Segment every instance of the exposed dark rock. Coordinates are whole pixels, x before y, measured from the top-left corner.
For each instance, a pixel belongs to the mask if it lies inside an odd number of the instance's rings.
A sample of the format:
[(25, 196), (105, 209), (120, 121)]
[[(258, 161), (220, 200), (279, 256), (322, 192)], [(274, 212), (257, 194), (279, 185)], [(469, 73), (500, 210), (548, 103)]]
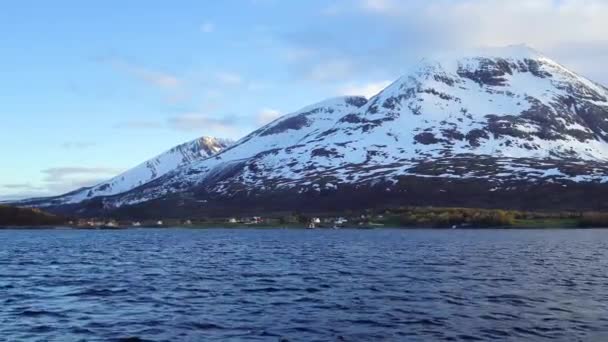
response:
[(449, 86), (454, 86), (454, 85), (456, 81), (452, 78), (449, 77), (445, 75), (439, 74), (435, 74), (433, 77), (435, 81), (444, 83)]
[(109, 189), (110, 189), (111, 185), (110, 187), (110, 184), (105, 184), (101, 186), (98, 189), (98, 191), (105, 191)]
[(307, 118), (308, 113), (304, 113), (284, 120), (279, 122), (275, 125), (262, 132), (261, 136), (266, 136), (280, 133), (284, 132), (288, 130), (298, 130), (310, 124), (309, 120)]
[(479, 129), (473, 129), (467, 133), (465, 138), (469, 143), (469, 145), (473, 147), (477, 147), (481, 146), (480, 140), (483, 139), (489, 139), (489, 135), (488, 134), (485, 130)]
[(421, 92), (424, 93), (431, 94), (440, 98), (444, 100), (451, 101), (453, 100), (457, 102), (460, 102), (460, 99), (445, 93), (437, 91), (437, 90), (430, 88), (426, 88), (428, 89), (422, 89)]
[(581, 117), (585, 122), (587, 127), (589, 127), (597, 136), (601, 138), (605, 141), (608, 141), (608, 107), (603, 107), (592, 104), (587, 102), (588, 103), (583, 103), (576, 106), (576, 111), (577, 115)]
[(515, 127), (518, 121), (518, 117), (510, 115), (503, 116), (491, 115), (487, 115), (488, 123), (487, 128), (489, 132), (493, 134), (496, 139), (503, 136), (507, 136), (519, 138), (530, 138), (530, 134), (517, 129)]
[(408, 88), (401, 91), (403, 91), (403, 92), (397, 96), (390, 97), (386, 99), (382, 105), (382, 107), (392, 110), (398, 109), (397, 108), (398, 104), (404, 103), (403, 102), (403, 101), (414, 98), (416, 95), (417, 90), (413, 88)]
[(341, 156), (340, 155), (335, 149), (330, 150), (323, 148), (316, 148), (318, 149), (314, 149), (311, 153), (311, 157), (328, 157), (328, 158)]
[(414, 136), (414, 140), (419, 143), (426, 145), (436, 144), (442, 141), (438, 139), (437, 139), (433, 133), (424, 132)]
[(465, 135), (456, 129), (455, 128), (452, 128), (448, 129), (443, 129), (441, 130), (443, 137), (449, 141), (453, 141), (456, 140), (461, 141), (465, 139)]
[(349, 97), (345, 99), (345, 103), (352, 105), (358, 108), (359, 108), (367, 104), (368, 100), (364, 97)]
[(481, 86), (485, 85), (494, 86), (504, 86), (506, 81), (505, 74), (512, 74), (512, 71), (509, 65), (509, 63), (502, 59), (495, 60), (486, 58), (479, 58), (479, 67), (472, 71), (463, 67), (459, 67), (458, 72), (457, 72), (459, 76), (473, 80)]
[(523, 72), (529, 72), (533, 74), (535, 76), (541, 78), (545, 78), (552, 77), (552, 74), (541, 69), (541, 64), (537, 61), (533, 59), (525, 59), (523, 63), (519, 63), (520, 71)]
[(339, 122), (352, 123), (356, 124), (357, 123), (361, 123), (365, 121), (356, 114), (348, 114), (340, 119)]

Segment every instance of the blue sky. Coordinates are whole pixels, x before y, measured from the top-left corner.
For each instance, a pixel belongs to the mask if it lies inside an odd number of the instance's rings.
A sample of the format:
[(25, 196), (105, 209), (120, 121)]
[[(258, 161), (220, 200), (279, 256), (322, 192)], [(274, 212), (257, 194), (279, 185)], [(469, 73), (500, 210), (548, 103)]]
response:
[(0, 149), (2, 156), (0, 171), (0, 199), (57, 194), (110, 177), (175, 145), (204, 135), (238, 138), (275, 117), (329, 97), (347, 94), (371, 95), (402, 74), (421, 58), (438, 50), (526, 43), (590, 78), (608, 84), (608, 72), (604, 66), (608, 56), (608, 0), (529, 0), (525, 1), (471, 0), (328, 0), (286, 1), (275, 0), (175, 1), (134, 0), (128, 1), (41, 1), (3, 1), (0, 5), (0, 73), (2, 80), (0, 95)]

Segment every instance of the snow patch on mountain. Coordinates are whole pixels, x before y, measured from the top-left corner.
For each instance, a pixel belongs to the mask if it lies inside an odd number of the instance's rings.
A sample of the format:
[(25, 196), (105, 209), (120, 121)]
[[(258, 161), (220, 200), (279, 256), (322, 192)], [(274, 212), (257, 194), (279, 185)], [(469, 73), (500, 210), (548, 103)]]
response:
[[(195, 184), (205, 184), (210, 190), (227, 193), (237, 185), (251, 188), (290, 187), (315, 183), (307, 180), (331, 179), (332, 188), (343, 183), (369, 182), (375, 179), (390, 180), (406, 175), (430, 176), (415, 169), (422, 162), (463, 155), (473, 155), (512, 160), (524, 158), (540, 160), (544, 159), (604, 161), (608, 160), (607, 127), (605, 120), (608, 113), (608, 95), (606, 89), (570, 71), (536, 51), (521, 45), (423, 62), (411, 72), (390, 85), (368, 101), (362, 98), (339, 98), (312, 105), (280, 118), (244, 138), (216, 157), (192, 164), (189, 169), (175, 173), (160, 186), (144, 190), (147, 194), (140, 197), (141, 193), (128, 196), (128, 204), (148, 199), (156, 193), (170, 193), (178, 186), (183, 189)], [(448, 168), (447, 172), (430, 177), (488, 177), (492, 173), (475, 171), (450, 173)], [(529, 172), (532, 178), (549, 174), (541, 168), (539, 172)], [(555, 172), (554, 177), (570, 177)], [(217, 177), (227, 174), (230, 169), (230, 177)]]
[[(113, 207), (144, 202), (168, 196), (228, 196), (293, 189), (296, 193), (340, 190), (344, 186), (373, 186), (387, 183), (387, 191), (405, 177), (484, 180), (493, 184), (495, 190), (512, 181), (547, 182), (562, 180), (577, 182), (606, 182), (608, 171), (608, 90), (525, 46), (513, 46), (507, 48), (470, 52), (424, 61), (369, 100), (363, 97), (341, 97), (320, 102), (274, 120), (211, 157), (195, 159), (182, 167), (162, 169), (164, 177), (148, 176), (156, 168), (145, 166), (144, 177), (116, 178), (129, 186), (122, 187), (112, 182), (95, 187), (95, 195), (121, 194), (105, 200), (104, 204)], [(88, 197), (73, 197), (74, 202)]]

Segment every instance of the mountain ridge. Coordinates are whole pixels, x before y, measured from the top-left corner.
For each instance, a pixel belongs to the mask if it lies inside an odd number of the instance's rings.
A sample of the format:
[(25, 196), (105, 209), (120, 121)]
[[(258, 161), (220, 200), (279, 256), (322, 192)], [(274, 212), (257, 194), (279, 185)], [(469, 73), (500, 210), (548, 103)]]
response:
[(46, 198), (37, 198), (16, 202), (19, 204), (32, 204), (35, 206), (43, 206), (58, 205), (76, 203), (102, 196), (111, 196), (126, 192), (153, 181), (174, 170), (189, 164), (199, 159), (206, 158), (211, 156), (219, 152), (233, 143), (231, 140), (205, 136), (180, 144), (122, 173), (108, 180), (93, 186), (77, 189), (62, 195)]
[(492, 201), (496, 207), (517, 205), (512, 194), (533, 188), (545, 196), (549, 193), (569, 198), (590, 186), (603, 193), (608, 177), (608, 89), (580, 76), (534, 50), (518, 46), (491, 50), (484, 55), (465, 55), (444, 60), (427, 60), (368, 100), (362, 97), (341, 97), (320, 102), (284, 116), (242, 138), (229, 148), (209, 158), (203, 158), (131, 191), (104, 198), (90, 206), (92, 212), (112, 211), (154, 202), (174, 209), (178, 206), (201, 213), (222, 209), (233, 210), (237, 202), (258, 208), (257, 201), (265, 206), (288, 210), (321, 208), (336, 205), (321, 198), (339, 200), (341, 207), (392, 204), (450, 205), (443, 195), (452, 191), (452, 196), (462, 196), (477, 204), (479, 198)]

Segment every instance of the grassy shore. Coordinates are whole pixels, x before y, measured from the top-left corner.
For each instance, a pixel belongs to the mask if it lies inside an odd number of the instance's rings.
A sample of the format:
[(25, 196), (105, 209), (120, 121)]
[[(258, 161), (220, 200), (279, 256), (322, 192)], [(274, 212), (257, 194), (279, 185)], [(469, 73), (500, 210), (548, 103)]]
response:
[[(572, 228), (608, 228), (608, 213), (598, 212), (533, 212), (493, 209), (461, 208), (408, 207), (379, 210), (367, 210), (360, 212), (322, 213), (270, 213), (257, 220), (249, 217), (181, 219), (171, 218), (160, 218), (148, 221), (139, 221), (137, 226), (170, 228), (174, 227), (205, 228), (307, 228), (312, 221), (317, 228), (331, 228), (335, 226), (355, 228), (376, 228), (380, 227), (401, 228), (494, 228), (517, 229)], [(64, 226), (76, 228), (89, 228), (94, 229), (105, 226), (110, 222), (118, 229), (136, 227), (133, 220), (116, 222), (109, 218), (90, 219), (96, 224), (87, 224), (85, 220), (61, 218), (38, 210), (0, 206), (0, 226), (21, 226), (25, 227)], [(342, 219), (347, 222), (335, 224)], [(157, 223), (162, 219), (162, 225)]]
[[(299, 213), (275, 213), (264, 216), (260, 222), (253, 223), (251, 218), (237, 218), (238, 222), (230, 222), (230, 218), (207, 218), (189, 221), (174, 219), (163, 219), (163, 227), (218, 228), (307, 228), (311, 221), (320, 220), (315, 226), (319, 228), (331, 228), (335, 226), (355, 228), (377, 228), (381, 227), (400, 228), (473, 228), (537, 229), (552, 228), (601, 228), (608, 227), (608, 214), (587, 212), (528, 212), (493, 209), (414, 207), (406, 207), (387, 210), (369, 210), (362, 212), (322, 213), (303, 214)], [(142, 226), (151, 227), (159, 227), (154, 221), (142, 222)], [(346, 219), (346, 223), (334, 224), (338, 219)], [(129, 223), (121, 222), (122, 226), (129, 226)]]

